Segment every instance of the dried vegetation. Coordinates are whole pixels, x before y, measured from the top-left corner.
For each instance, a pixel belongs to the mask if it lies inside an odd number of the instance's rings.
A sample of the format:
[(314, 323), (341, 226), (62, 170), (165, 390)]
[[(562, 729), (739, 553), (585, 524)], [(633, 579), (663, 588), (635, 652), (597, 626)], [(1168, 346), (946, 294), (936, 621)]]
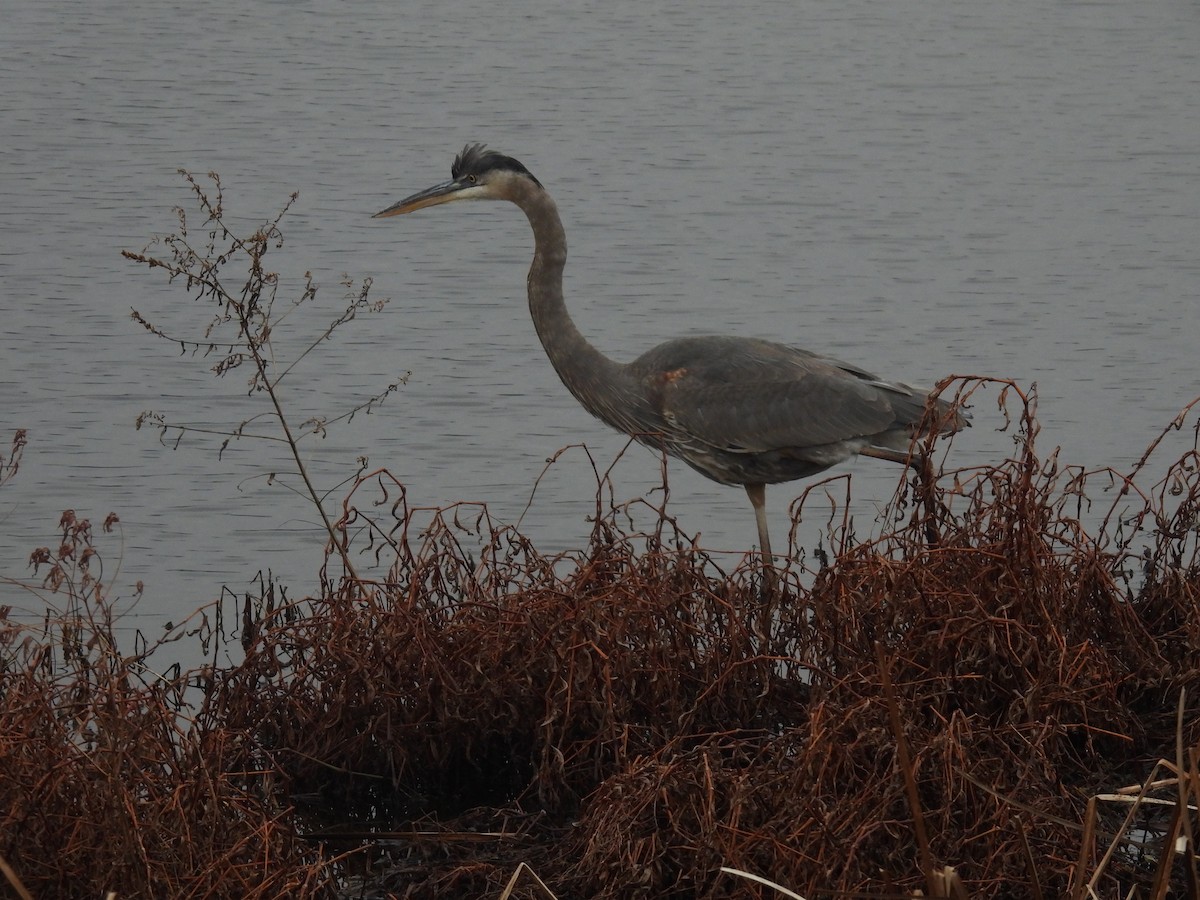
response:
[[(826, 565), (788, 568), (766, 643), (749, 627), (759, 609), (759, 576), (749, 565), (727, 574), (663, 517), (654, 535), (627, 534), (617, 509), (600, 510), (591, 545), (575, 557), (550, 558), (473, 506), (441, 511), (422, 527), (386, 470), (361, 476), (335, 525), (347, 549), (389, 563), (386, 581), (327, 575), (317, 596), (289, 603), (267, 590), (238, 609), (244, 663), (152, 676), (148, 648), (131, 656), (117, 651), (88, 524), (65, 518), (62, 547), (37, 555), (40, 587), (70, 598), (69, 608), (37, 629), (5, 622), (0, 722), (2, 858), (34, 896), (304, 896), (497, 896), (522, 861), (560, 896), (770, 896), (774, 891), (721, 869), (756, 873), (805, 896), (1071, 897), (1183, 896), (1194, 889), (1200, 651), (1197, 452), (1186, 453), (1142, 496), (1130, 478), (1062, 470), (1033, 452), (1034, 418), (1024, 405), (1018, 454), (1000, 466), (956, 472), (900, 490), (880, 538), (856, 541), (842, 521), (829, 527)], [(1085, 493), (1103, 482), (1104, 510)], [(199, 619), (193, 633), (219, 640)]]

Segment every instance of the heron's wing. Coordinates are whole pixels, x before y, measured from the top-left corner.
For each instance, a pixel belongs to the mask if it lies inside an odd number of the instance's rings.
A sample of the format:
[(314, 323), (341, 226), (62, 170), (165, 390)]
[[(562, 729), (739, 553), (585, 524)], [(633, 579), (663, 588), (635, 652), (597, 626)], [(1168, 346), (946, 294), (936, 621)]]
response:
[(648, 375), (657, 382), (651, 386), (663, 418), (685, 438), (730, 451), (756, 453), (785, 449), (800, 450), (875, 438), (921, 421), (926, 397), (905, 385), (885, 382), (868, 372), (827, 357), (769, 342), (726, 338), (701, 338), (672, 342), (648, 353), (634, 365), (655, 364)]

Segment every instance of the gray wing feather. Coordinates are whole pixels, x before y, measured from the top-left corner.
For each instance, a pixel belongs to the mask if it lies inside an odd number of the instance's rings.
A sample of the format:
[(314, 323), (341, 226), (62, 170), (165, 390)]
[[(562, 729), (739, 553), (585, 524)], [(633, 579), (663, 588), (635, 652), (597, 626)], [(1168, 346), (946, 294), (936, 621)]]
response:
[(832, 358), (770, 342), (736, 338), (713, 337), (675, 340), (650, 351), (632, 365), (647, 379), (659, 378), (659, 408), (665, 420), (691, 439), (726, 450), (756, 453), (779, 449), (814, 447), (871, 438), (921, 421), (926, 397), (905, 385), (885, 382), (868, 372)]

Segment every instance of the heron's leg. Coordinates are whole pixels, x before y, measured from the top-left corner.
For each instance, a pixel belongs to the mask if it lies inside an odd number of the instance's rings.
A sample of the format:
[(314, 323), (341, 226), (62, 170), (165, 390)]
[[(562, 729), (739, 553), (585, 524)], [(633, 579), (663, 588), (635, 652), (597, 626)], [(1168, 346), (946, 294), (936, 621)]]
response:
[(922, 468), (921, 463), (921, 454), (915, 453), (911, 454), (879, 447), (866, 447), (859, 451), (860, 455), (908, 465), (920, 472)]
[(770, 544), (765, 506), (765, 484), (746, 484), (745, 489), (754, 509), (761, 552), (765, 568), (773, 568), (774, 562)]
[(765, 486), (761, 484), (746, 484), (745, 489), (754, 509), (763, 564), (763, 580), (760, 593), (761, 608), (754, 628), (760, 640), (765, 643), (768, 639), (773, 612), (772, 608), (777, 585), (773, 554), (771, 550), (765, 506)]

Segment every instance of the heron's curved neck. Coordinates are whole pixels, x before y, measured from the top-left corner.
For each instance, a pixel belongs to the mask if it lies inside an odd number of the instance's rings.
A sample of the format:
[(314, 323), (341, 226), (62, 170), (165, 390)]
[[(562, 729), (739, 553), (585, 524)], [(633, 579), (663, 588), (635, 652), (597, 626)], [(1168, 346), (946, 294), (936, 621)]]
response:
[(565, 306), (562, 279), (567, 253), (565, 234), (556, 206), (550, 195), (530, 182), (511, 199), (526, 213), (534, 233), (535, 251), (527, 282), (529, 307), (537, 333), (553, 366), (568, 389), (589, 411), (618, 428), (628, 426), (613, 420), (614, 398), (625, 393), (625, 382), (631, 378), (624, 366), (608, 358), (588, 342), (576, 327)]

